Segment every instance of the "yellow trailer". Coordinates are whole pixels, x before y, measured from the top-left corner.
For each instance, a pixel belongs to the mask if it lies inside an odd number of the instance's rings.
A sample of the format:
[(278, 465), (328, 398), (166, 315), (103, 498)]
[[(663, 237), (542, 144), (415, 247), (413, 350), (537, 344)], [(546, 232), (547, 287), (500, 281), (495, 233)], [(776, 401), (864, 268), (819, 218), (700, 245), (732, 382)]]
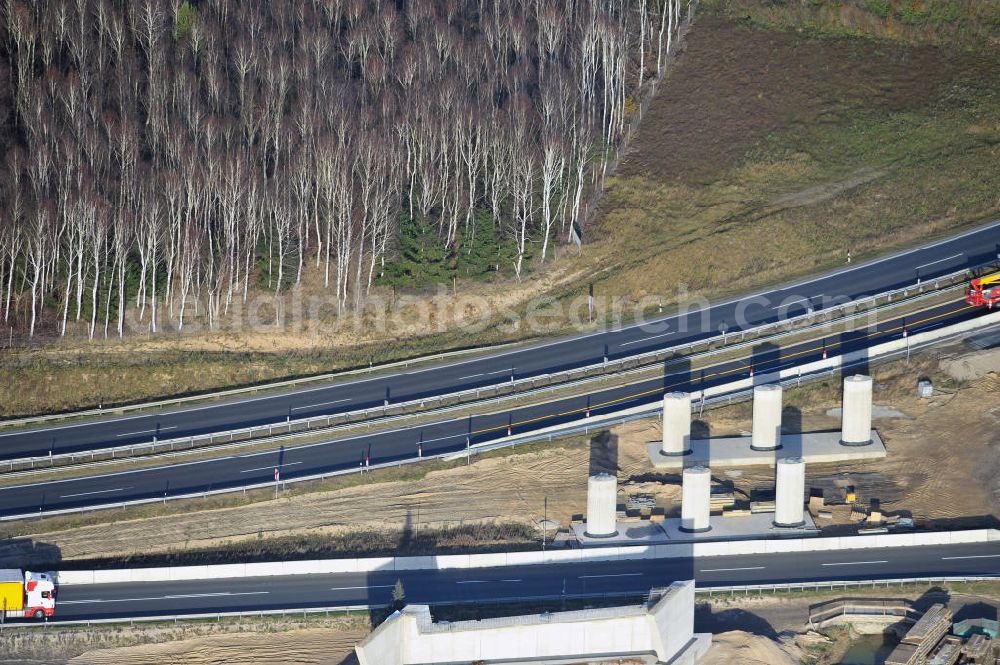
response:
[(24, 608), (24, 577), (21, 570), (17, 569), (0, 569), (0, 609), (9, 613), (14, 612), (23, 612)]

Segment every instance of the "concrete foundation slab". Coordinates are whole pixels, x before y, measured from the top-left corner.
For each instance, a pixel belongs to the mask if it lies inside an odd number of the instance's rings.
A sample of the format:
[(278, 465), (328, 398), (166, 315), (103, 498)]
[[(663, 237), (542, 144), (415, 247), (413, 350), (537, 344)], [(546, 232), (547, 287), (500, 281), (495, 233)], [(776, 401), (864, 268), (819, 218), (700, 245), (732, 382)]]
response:
[(808, 512), (804, 516), (805, 523), (801, 527), (789, 528), (780, 528), (773, 525), (775, 513), (757, 513), (749, 516), (735, 517), (711, 516), (709, 532), (689, 533), (681, 530), (681, 518), (670, 518), (660, 522), (617, 522), (618, 536), (611, 538), (592, 538), (585, 535), (585, 525), (575, 524), (570, 527), (583, 547), (664, 544), (678, 544), (715, 541), (744, 540), (779, 537), (803, 538), (819, 534), (819, 530)]
[(748, 516), (738, 517), (714, 516), (710, 518), (710, 531), (700, 533), (687, 533), (680, 530), (681, 519), (669, 519), (657, 523), (669, 539), (669, 543), (694, 542), (701, 542), (717, 540), (736, 540), (757, 539), (784, 536), (798, 538), (820, 534), (810, 515), (806, 514), (802, 527), (780, 528), (773, 525), (775, 513), (757, 513)]
[(781, 436), (781, 446), (776, 450), (755, 451), (751, 449), (751, 436), (718, 437), (691, 441), (692, 453), (682, 458), (664, 456), (660, 454), (660, 442), (647, 442), (647, 453), (653, 467), (660, 469), (679, 469), (698, 464), (714, 468), (763, 465), (775, 466), (777, 459), (788, 457), (801, 457), (806, 464), (828, 463), (881, 458), (886, 457), (886, 449), (877, 431), (872, 429), (872, 443), (864, 446), (848, 446), (840, 443), (841, 431), (815, 432), (796, 434), (785, 434)]
[[(580, 524), (576, 523), (571, 525), (571, 530), (580, 544), (584, 546), (612, 546), (666, 543), (670, 541), (669, 537), (656, 523), (645, 520), (640, 521), (620, 521), (616, 523), (617, 535), (605, 538), (594, 538), (586, 534), (586, 524)], [(679, 523), (680, 519), (674, 520)]]

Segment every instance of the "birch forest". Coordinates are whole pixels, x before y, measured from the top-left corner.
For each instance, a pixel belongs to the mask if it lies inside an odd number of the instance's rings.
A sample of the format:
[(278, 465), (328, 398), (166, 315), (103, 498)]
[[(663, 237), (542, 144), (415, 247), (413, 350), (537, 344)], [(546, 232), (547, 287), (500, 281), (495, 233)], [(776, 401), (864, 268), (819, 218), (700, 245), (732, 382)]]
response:
[(644, 89), (659, 76), (689, 0), (188, 0), (0, 0), (0, 305), (5, 326), (24, 336), (123, 337), (127, 310), (153, 332), (182, 329), (195, 310), (209, 327), (221, 326), (234, 303), (263, 288), (282, 294), (308, 278), (335, 298), (338, 310), (358, 308), (416, 232), (444, 256), (471, 251), (478, 233), (492, 268), (517, 279), (530, 267), (551, 260), (555, 244), (566, 241), (604, 175)]

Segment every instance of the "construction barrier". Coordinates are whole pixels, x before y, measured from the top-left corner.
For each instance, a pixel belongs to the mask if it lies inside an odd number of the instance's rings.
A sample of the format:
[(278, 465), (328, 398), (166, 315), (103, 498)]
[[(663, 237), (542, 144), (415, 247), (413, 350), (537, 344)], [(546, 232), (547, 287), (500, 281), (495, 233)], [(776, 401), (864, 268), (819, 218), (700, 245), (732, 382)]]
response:
[(1000, 529), (981, 529), (949, 532), (923, 532), (846, 537), (728, 541), (676, 544), (588, 548), (583, 549), (407, 557), (384, 557), (191, 566), (76, 571), (68, 570), (55, 573), (58, 585), (151, 582), (312, 574), (333, 574), (425, 570), (470, 569), (553, 564), (572, 562), (726, 556), (905, 547), (1000, 542)]

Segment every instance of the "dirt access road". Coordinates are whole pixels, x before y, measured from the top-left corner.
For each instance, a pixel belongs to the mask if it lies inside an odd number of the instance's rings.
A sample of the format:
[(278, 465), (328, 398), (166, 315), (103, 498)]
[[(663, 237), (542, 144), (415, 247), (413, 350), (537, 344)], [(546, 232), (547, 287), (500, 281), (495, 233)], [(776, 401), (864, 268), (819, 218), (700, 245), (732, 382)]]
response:
[[(382, 548), (398, 546), (403, 533), (471, 523), (518, 523), (533, 527), (546, 516), (566, 527), (572, 518), (585, 512), (587, 476), (604, 470), (617, 473), (622, 494), (650, 493), (667, 512), (679, 511), (680, 478), (652, 471), (645, 456), (645, 443), (660, 438), (658, 421), (643, 419), (588, 439), (579, 438), (524, 453), (517, 452), (429, 473), (417, 480), (378, 482), (378, 473), (371, 474), (369, 482), (340, 490), (312, 492), (223, 509), (199, 510), (130, 521), (127, 513), (100, 511), (84, 517), (95, 522), (81, 527), (64, 517), (13, 525), (19, 531), (0, 548), (0, 563), (27, 566), (39, 544), (56, 549), (63, 560), (118, 558), (131, 554), (175, 554), (203, 548), (233, 548), (233, 553), (267, 553), (271, 539), (281, 536), (309, 537), (299, 545), (283, 542), (275, 556), (310, 556), (310, 547), (322, 547), (323, 541), (360, 533), (385, 535), (381, 538), (356, 536), (350, 547), (363, 550), (367, 541)], [(894, 416), (874, 419), (890, 453), (886, 459), (837, 465), (811, 465), (807, 470), (807, 486), (824, 488), (830, 500), (843, 484), (855, 484), (863, 500), (880, 499), (883, 509), (944, 526), (979, 523), (997, 513), (1000, 494), (1000, 374), (989, 370), (1000, 362), (1000, 350), (973, 352), (961, 344), (875, 368), (877, 412)], [(793, 416), (804, 430), (837, 428), (840, 420), (826, 413), (840, 404), (839, 381), (786, 391), (786, 427)], [(707, 412), (694, 429), (716, 435), (739, 433), (751, 428), (749, 403)], [(764, 467), (733, 470), (715, 469), (716, 479), (746, 493), (773, 485), (773, 471)], [(915, 387), (920, 377), (931, 377), (940, 393), (932, 399), (917, 398)], [(443, 546), (466, 547), (476, 544), (458, 539)]]

